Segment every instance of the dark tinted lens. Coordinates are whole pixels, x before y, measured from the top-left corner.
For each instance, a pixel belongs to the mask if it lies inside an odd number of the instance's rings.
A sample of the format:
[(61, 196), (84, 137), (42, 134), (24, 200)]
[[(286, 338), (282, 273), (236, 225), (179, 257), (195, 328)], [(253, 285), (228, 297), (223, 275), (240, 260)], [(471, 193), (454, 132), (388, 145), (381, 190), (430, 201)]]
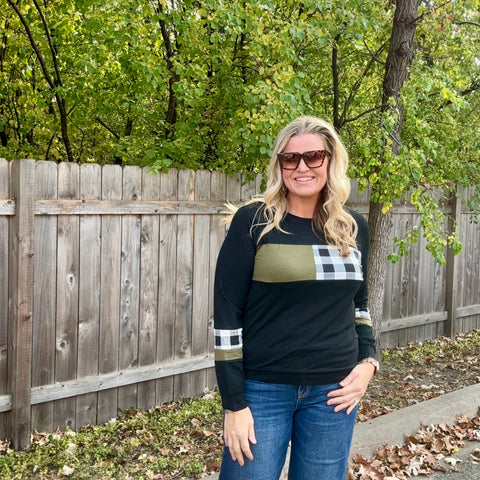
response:
[(325, 157), (325, 151), (321, 150), (319, 150), (315, 151), (305, 152), (303, 155), (305, 161), (309, 167), (314, 167), (312, 168), (318, 167), (322, 165)]
[(290, 169), (295, 169), (299, 163), (300, 157), (299, 153), (295, 153), (294, 152), (290, 153), (283, 153), (278, 155), (278, 157), (280, 161), (283, 168)]

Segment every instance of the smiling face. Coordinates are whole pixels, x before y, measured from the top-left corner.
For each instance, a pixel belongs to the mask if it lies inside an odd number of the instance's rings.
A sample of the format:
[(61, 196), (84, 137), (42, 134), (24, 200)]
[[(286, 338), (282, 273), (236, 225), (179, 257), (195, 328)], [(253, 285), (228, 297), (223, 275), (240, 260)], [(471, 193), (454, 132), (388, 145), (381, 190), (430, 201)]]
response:
[[(287, 196), (287, 208), (288, 212), (299, 216), (306, 216), (311, 218), (317, 204), (320, 193), (327, 183), (327, 175), (329, 160), (328, 156), (321, 167), (317, 168), (309, 168), (302, 159), (295, 170), (288, 170), (282, 169), (282, 176), (283, 182), (288, 191)], [(296, 152), (301, 153), (316, 150), (327, 150), (326, 146), (321, 136), (314, 134), (305, 134), (291, 137), (282, 152)]]

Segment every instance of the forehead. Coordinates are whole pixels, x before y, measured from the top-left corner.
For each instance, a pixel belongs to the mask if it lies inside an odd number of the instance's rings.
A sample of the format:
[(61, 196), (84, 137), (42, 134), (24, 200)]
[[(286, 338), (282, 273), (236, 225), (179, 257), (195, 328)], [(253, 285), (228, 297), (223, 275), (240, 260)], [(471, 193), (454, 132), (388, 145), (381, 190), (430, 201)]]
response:
[(287, 143), (283, 151), (286, 152), (297, 152), (302, 153), (307, 151), (318, 150), (325, 150), (325, 145), (324, 141), (322, 137), (316, 134), (305, 134), (303, 135), (295, 136), (290, 138)]

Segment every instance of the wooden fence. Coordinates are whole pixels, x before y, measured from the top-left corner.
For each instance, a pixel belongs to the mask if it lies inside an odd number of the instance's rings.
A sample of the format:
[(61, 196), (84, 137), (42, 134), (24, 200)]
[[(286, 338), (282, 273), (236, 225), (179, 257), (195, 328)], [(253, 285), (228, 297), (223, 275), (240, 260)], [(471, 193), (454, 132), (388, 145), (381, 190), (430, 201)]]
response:
[[(28, 444), (31, 430), (51, 431), (105, 422), (117, 415), (118, 410), (133, 407), (148, 409), (158, 403), (196, 394), (215, 385), (212, 351), (213, 278), (216, 258), (226, 231), (220, 224), (226, 202), (241, 203), (259, 192), (260, 178), (246, 184), (240, 175), (228, 176), (219, 172), (170, 171), (165, 174), (150, 174), (141, 168), (82, 164), (0, 160), (0, 438), (9, 437), (19, 449)], [(387, 347), (480, 327), (480, 268), (476, 255), (480, 241), (480, 230), (458, 203), (447, 208), (456, 219), (465, 248), (463, 256), (450, 258), (446, 268), (436, 265), (422, 243), (396, 265), (390, 266), (386, 288), (382, 342)], [(394, 235), (400, 235), (416, 221), (417, 215), (409, 205), (394, 207)], [(368, 212), (368, 196), (352, 192), (350, 204), (364, 214)]]

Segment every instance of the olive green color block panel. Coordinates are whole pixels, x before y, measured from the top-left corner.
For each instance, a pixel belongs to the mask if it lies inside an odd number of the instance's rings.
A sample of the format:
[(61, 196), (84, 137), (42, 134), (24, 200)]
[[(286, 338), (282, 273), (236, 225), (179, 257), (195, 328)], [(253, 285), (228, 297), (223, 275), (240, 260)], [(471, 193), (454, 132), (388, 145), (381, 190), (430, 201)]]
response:
[(215, 349), (214, 354), (215, 361), (230, 361), (243, 359), (243, 352), (242, 348), (237, 348), (239, 349), (229, 350), (223, 350)]
[(255, 264), (253, 276), (253, 280), (268, 283), (275, 283), (314, 280), (316, 279), (316, 270), (312, 247), (311, 245), (266, 244), (259, 247), (256, 254)]

